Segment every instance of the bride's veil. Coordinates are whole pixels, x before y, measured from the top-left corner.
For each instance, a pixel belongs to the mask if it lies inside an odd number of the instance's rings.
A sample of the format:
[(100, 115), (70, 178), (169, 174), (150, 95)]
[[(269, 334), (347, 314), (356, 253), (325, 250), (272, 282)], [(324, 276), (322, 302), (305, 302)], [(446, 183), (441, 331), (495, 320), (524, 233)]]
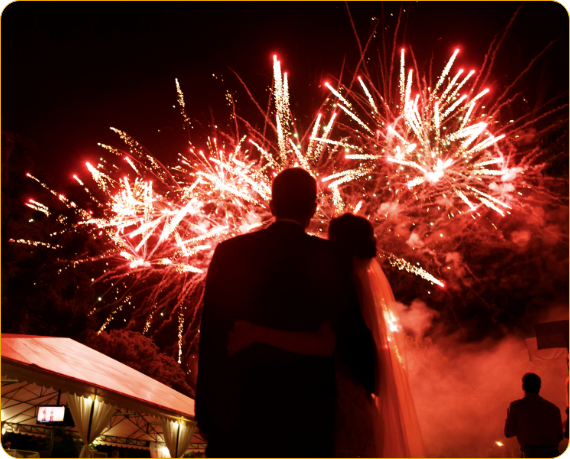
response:
[(358, 285), (362, 313), (367, 324), (373, 335), (376, 346), (377, 361), (376, 372), (375, 407), (373, 411), (376, 449), (378, 457), (425, 457), (425, 451), (412, 395), (409, 387), (407, 366), (404, 351), (404, 333), (400, 322), (392, 289), (380, 265), (376, 259), (361, 260), (354, 257), (354, 270), (355, 280)]

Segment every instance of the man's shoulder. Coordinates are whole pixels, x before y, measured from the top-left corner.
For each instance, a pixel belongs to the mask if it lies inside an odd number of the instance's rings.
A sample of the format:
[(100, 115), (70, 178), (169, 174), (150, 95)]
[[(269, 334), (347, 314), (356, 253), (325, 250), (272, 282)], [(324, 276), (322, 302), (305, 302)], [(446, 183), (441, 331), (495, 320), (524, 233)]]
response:
[(560, 411), (557, 405), (547, 400), (542, 397), (537, 395), (532, 397), (524, 397), (515, 401), (511, 402), (511, 408), (515, 407), (520, 409), (531, 408), (535, 408), (540, 407), (541, 409), (545, 409), (553, 411)]
[(239, 235), (219, 243), (216, 249), (217, 257), (223, 259), (238, 257), (244, 257), (248, 258), (253, 255), (272, 250), (285, 245), (289, 245), (293, 243), (301, 248), (306, 257), (320, 260), (320, 264), (327, 264), (336, 265), (340, 263), (344, 265), (344, 259), (340, 251), (335, 243), (325, 239), (305, 233), (297, 234), (294, 238), (288, 237), (283, 238), (282, 235), (275, 231), (271, 231), (270, 227), (255, 232)]
[(549, 408), (550, 410), (560, 412), (560, 410), (558, 406), (551, 402), (547, 400), (540, 396), (539, 397), (539, 398), (541, 402), (544, 406)]
[(510, 405), (511, 408), (521, 405), (524, 405), (525, 403), (525, 399), (523, 398), (519, 399), (518, 399), (511, 402)]
[(261, 230), (259, 231), (242, 234), (236, 236), (225, 240), (219, 243), (216, 249), (221, 252), (231, 252), (232, 250), (236, 250), (249, 245), (256, 244), (259, 240), (264, 238), (264, 234), (265, 230)]
[(307, 243), (315, 253), (316, 253), (322, 258), (324, 262), (331, 262), (338, 263), (340, 262), (344, 264), (345, 260), (344, 252), (340, 248), (335, 242), (315, 236), (307, 234)]
[(305, 233), (306, 235), (306, 239), (308, 243), (325, 250), (333, 251), (335, 247), (335, 245), (332, 241), (313, 235)]

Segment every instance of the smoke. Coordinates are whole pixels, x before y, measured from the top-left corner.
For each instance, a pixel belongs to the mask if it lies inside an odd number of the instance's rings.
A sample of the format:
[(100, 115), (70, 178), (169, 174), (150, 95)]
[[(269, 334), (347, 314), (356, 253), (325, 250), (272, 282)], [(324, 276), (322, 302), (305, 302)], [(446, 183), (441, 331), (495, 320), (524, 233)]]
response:
[(434, 319), (439, 317), (439, 312), (429, 308), (426, 303), (419, 299), (414, 299), (409, 307), (401, 303), (397, 303), (398, 311), (400, 317), (400, 321), (406, 333), (415, 337), (416, 338), (422, 338), (432, 326)]
[(490, 189), (499, 193), (502, 195), (505, 195), (516, 190), (513, 184), (511, 183), (504, 183), (500, 185), (495, 182), (493, 182), (489, 185), (489, 189)]
[[(522, 398), (521, 377), (526, 372), (536, 372), (542, 379), (541, 396), (559, 406), (564, 421), (566, 405), (565, 381), (568, 375), (566, 359), (539, 361), (530, 361), (525, 342), (522, 338), (510, 336), (497, 342), (489, 340), (474, 344), (464, 344), (455, 336), (450, 336), (432, 341), (421, 334), (431, 327), (434, 317), (426, 305), (414, 300), (408, 311), (401, 312), (403, 326), (416, 336), (406, 338), (410, 384), (426, 448), (427, 457), (521, 457), (516, 438), (506, 439), (503, 433), (506, 411), (511, 401)], [(568, 307), (560, 307), (542, 315), (539, 322), (568, 319)], [(563, 452), (567, 440), (560, 445)], [(502, 442), (505, 446), (497, 446), (496, 441)]]
[(520, 145), (526, 145), (537, 142), (537, 131), (534, 127), (523, 131), (519, 131), (519, 133), (517, 136), (517, 143)]
[(517, 174), (522, 174), (520, 173), (525, 171), (522, 167), (511, 167), (513, 168), (508, 168), (503, 170), (503, 174), (500, 179), (504, 182), (508, 182), (516, 180), (517, 176)]
[(413, 231), (410, 235), (410, 236), (406, 242), (410, 247), (415, 248), (423, 248), (425, 244), (420, 237), (417, 232)]
[(511, 237), (512, 241), (520, 247), (525, 247), (529, 241), (531, 237), (531, 235), (529, 231), (525, 230), (522, 230), (518, 231), (514, 231), (511, 233)]
[(383, 202), (380, 206), (377, 212), (378, 216), (383, 216), (386, 218), (390, 218), (394, 220), (397, 220), (401, 211), (402, 211), (401, 207), (398, 203), (392, 202)]

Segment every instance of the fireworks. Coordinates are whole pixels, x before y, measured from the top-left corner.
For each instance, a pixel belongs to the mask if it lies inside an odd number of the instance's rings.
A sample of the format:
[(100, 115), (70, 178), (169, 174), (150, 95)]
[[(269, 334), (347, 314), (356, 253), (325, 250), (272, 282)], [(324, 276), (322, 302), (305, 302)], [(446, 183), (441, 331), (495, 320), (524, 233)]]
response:
[[(100, 144), (102, 148), (119, 157), (125, 166), (119, 167), (104, 160), (95, 165), (85, 164), (96, 186), (92, 191), (77, 174), (73, 177), (96, 206), (94, 211), (87, 211), (34, 177), (30, 176), (75, 214), (74, 222), (60, 214), (58, 221), (62, 226), (60, 232), (84, 229), (103, 242), (103, 250), (94, 256), (72, 261), (72, 265), (105, 261), (106, 270), (93, 281), (106, 289), (91, 310), (91, 314), (107, 314), (98, 332), (104, 331), (124, 308), (133, 308), (127, 327), (141, 328), (143, 333), (148, 332), (156, 318), (166, 315), (178, 321), (179, 360), (181, 362), (185, 320), (195, 320), (208, 264), (214, 249), (219, 241), (244, 233), (271, 221), (269, 206), (272, 177), (281, 170), (300, 163), (307, 168), (310, 163), (291, 139), (291, 119), (286, 75), (281, 74), (279, 61), (275, 60), (275, 84), (274, 99), (276, 111), (277, 151), (270, 151), (272, 146), (263, 147), (269, 142), (256, 132), (253, 136), (222, 142), (215, 137), (208, 138), (207, 152), (195, 149), (189, 141), (189, 154), (179, 154), (177, 166), (165, 167), (142, 146), (125, 132), (112, 128), (127, 145), (128, 151)], [(181, 88), (176, 80), (179, 106), (186, 126), (190, 124)], [(31, 199), (26, 205), (49, 216), (53, 212), (48, 206)], [(56, 249), (61, 247), (46, 242), (18, 239), (13, 242)], [(313, 164), (323, 149), (315, 148), (310, 158)]]
[[(504, 216), (512, 207), (508, 204), (509, 196), (494, 194), (490, 186), (497, 178), (506, 181), (511, 171), (508, 167), (508, 161), (501, 152), (497, 145), (506, 135), (494, 136), (490, 130), (494, 118), (477, 112), (481, 99), (489, 92), (488, 88), (475, 95), (473, 88), (463, 89), (475, 71), (470, 71), (462, 80), (463, 68), (445, 85), (446, 79), (460, 50), (454, 52), (433, 89), (421, 86), (411, 70), (405, 79), (405, 54), (403, 49), (401, 55), (399, 98), (398, 104), (388, 104), (382, 97), (383, 110), (378, 109), (370, 92), (362, 79), (358, 78), (360, 85), (365, 93), (375, 130), (370, 127), (353, 112), (347, 100), (333, 89), (333, 94), (339, 98), (339, 107), (363, 128), (361, 146), (346, 146), (365, 153), (346, 154), (346, 159), (361, 161), (361, 165), (355, 169), (334, 174), (329, 177), (342, 177), (347, 181), (367, 175), (372, 171), (384, 170), (388, 179), (385, 185), (390, 185), (400, 192), (400, 202), (413, 195), (415, 207), (437, 204), (440, 210), (454, 217), (463, 213), (474, 213), (483, 205)], [(413, 94), (413, 87), (418, 87), (418, 94)]]
[[(94, 256), (71, 260), (72, 264), (105, 262), (104, 272), (93, 281), (106, 288), (90, 314), (105, 314), (100, 333), (126, 308), (133, 311), (126, 326), (147, 333), (163, 314), (178, 323), (178, 362), (182, 362), (185, 324), (196, 324), (208, 263), (218, 242), (267, 225), (272, 219), (269, 210), (272, 177), (287, 167), (303, 167), (318, 180), (318, 210), (308, 229), (311, 234), (323, 236), (330, 220), (346, 211), (365, 215), (373, 224), (382, 248), (380, 256), (396, 267), (443, 287), (445, 283), (427, 270), (444, 268), (437, 260), (437, 243), (465, 223), (452, 223), (466, 218), (486, 218), (484, 210), (503, 216), (509, 215), (516, 202), (512, 194), (516, 187), (510, 185), (522, 172), (522, 167), (514, 167), (501, 147), (507, 135), (494, 133), (497, 111), (482, 113), (488, 90), (475, 91), (475, 85), (468, 86), (474, 73), (460, 70), (448, 79), (459, 51), (454, 52), (433, 89), (414, 76), (413, 68), (405, 73), (405, 54), (402, 49), (398, 93), (395, 99), (357, 78), (364, 95), (326, 84), (339, 102), (323, 106), (304, 136), (299, 135), (290, 109), (288, 80), (276, 56), (274, 60), (273, 110), (266, 114), (266, 122), (273, 128), (274, 137), (263, 135), (247, 123), (248, 133), (240, 136), (236, 133), (222, 133), (209, 137), (204, 150), (197, 149), (189, 139), (187, 154), (179, 153), (176, 166), (165, 166), (125, 132), (112, 128), (127, 145), (128, 151), (107, 145), (99, 145), (120, 160), (120, 167), (101, 159), (99, 165), (85, 164), (97, 188), (91, 190), (77, 175), (73, 176), (96, 208), (89, 212), (30, 175), (76, 215), (74, 221), (59, 215), (60, 232), (83, 229), (103, 241), (103, 250)], [(178, 102), (185, 127), (191, 127), (182, 90), (176, 80)], [(48, 216), (55, 211), (32, 199), (26, 205)], [(21, 240), (15, 242), (58, 249), (53, 243)], [(410, 260), (410, 252), (417, 256), (429, 254), (424, 270), (416, 259)], [(338, 124), (347, 116), (353, 125)], [(298, 138), (309, 138), (305, 146)]]

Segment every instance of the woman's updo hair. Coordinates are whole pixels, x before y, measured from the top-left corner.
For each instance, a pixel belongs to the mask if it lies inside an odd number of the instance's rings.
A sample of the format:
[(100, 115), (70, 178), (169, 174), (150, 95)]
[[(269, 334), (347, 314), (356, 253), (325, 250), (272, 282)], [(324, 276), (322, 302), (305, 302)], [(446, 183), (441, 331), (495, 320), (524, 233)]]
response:
[(361, 259), (366, 259), (373, 258), (377, 255), (376, 241), (371, 223), (367, 219), (348, 213), (331, 221), (328, 230), (330, 240), (334, 241), (350, 254)]

